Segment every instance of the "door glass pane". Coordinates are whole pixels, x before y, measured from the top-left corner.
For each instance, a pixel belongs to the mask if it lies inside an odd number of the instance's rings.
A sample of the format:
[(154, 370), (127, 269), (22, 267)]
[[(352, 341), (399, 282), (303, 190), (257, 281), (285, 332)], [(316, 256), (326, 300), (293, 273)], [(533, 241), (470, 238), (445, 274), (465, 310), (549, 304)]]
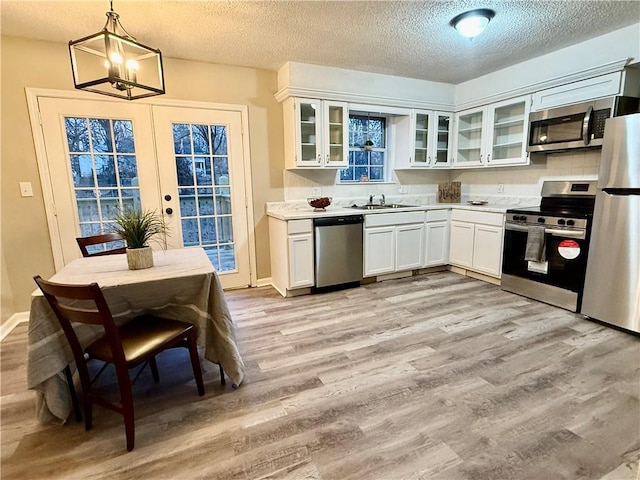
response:
[(317, 117), (316, 113), (319, 106), (314, 103), (300, 103), (300, 133), (302, 162), (315, 162), (318, 154), (318, 143), (320, 139), (316, 138), (317, 122)]
[(448, 161), (449, 139), (450, 116), (438, 115), (436, 147), (436, 153), (435, 164), (446, 164)]
[[(95, 235), (112, 231), (113, 219), (120, 208), (140, 208), (140, 196), (132, 121), (104, 118), (74, 117), (65, 117), (65, 132), (73, 182), (77, 216), (82, 236)], [(91, 248), (91, 253), (105, 249), (105, 245), (98, 245)], [(115, 156), (115, 152), (127, 154)]]
[(227, 271), (234, 270), (236, 265), (233, 240), (232, 221), (231, 189), (229, 179), (227, 132), (226, 126), (214, 125), (186, 124), (172, 124), (173, 132), (176, 172), (179, 187), (194, 187), (195, 188), (178, 188), (183, 242), (184, 246), (203, 246), (217, 271)]

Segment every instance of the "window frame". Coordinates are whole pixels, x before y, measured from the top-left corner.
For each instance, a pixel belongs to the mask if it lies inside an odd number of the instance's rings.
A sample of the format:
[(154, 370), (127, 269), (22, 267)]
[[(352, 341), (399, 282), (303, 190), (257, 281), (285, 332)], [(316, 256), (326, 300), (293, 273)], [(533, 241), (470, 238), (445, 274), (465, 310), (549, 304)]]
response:
[[(348, 151), (348, 156), (349, 166), (344, 168), (338, 169), (337, 176), (337, 184), (342, 185), (350, 185), (373, 184), (389, 183), (392, 170), (391, 163), (392, 140), (390, 115), (382, 112), (362, 110), (348, 110), (348, 125), (352, 117), (367, 117), (371, 119), (381, 119), (384, 123), (384, 131), (383, 135), (384, 143), (384, 147), (374, 147), (370, 150), (366, 150), (363, 146), (357, 146), (349, 144)], [(382, 178), (378, 180), (371, 180), (369, 175), (367, 182), (359, 179), (349, 180), (343, 180), (340, 173), (347, 168), (356, 167), (356, 165), (351, 163), (351, 152), (360, 152), (366, 151), (368, 155), (368, 159), (367, 166), (369, 173), (372, 166), (370, 159), (370, 153), (375, 152), (383, 152), (382, 174)]]

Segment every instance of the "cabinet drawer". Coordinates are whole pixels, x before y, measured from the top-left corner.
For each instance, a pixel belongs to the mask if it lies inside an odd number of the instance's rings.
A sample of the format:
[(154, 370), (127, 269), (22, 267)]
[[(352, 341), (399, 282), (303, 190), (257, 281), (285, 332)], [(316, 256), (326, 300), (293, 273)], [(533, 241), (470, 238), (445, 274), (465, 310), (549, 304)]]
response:
[(449, 219), (449, 210), (447, 209), (442, 209), (440, 210), (428, 210), (426, 213), (426, 221), (429, 222), (447, 220)]
[(373, 214), (365, 215), (365, 221), (364, 226), (367, 227), (388, 226), (405, 224), (416, 223), (424, 223), (424, 211), (412, 211), (410, 212), (387, 213), (381, 214)]
[(451, 219), (466, 222), (498, 226), (502, 227), (504, 220), (504, 213), (484, 212), (469, 210), (453, 209), (451, 215)]
[(287, 223), (287, 228), (288, 234), (312, 233), (312, 220), (308, 219), (301, 219), (299, 220), (289, 220)]

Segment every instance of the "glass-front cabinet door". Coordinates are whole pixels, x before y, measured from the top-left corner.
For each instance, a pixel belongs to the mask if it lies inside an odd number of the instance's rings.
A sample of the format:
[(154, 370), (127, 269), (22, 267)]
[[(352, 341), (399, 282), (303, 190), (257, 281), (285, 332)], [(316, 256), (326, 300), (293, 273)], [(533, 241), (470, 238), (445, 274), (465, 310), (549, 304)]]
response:
[(296, 162), (299, 166), (312, 166), (316, 167), (322, 164), (321, 137), (322, 114), (321, 101), (315, 100), (297, 99), (295, 107), (295, 116), (297, 128), (298, 148), (298, 152)]
[(344, 167), (348, 166), (348, 157), (349, 147), (348, 142), (349, 138), (348, 133), (348, 104), (339, 102), (323, 101), (324, 132), (327, 132), (324, 136), (324, 165), (328, 167)]
[(445, 112), (434, 112), (434, 127), (432, 129), (429, 158), (429, 164), (434, 167), (447, 167), (451, 165), (451, 155), (449, 151), (452, 141), (452, 135), (453, 115)]
[(456, 154), (453, 162), (458, 166), (479, 166), (483, 164), (483, 127), (485, 107), (460, 112), (456, 115), (457, 119)]
[(492, 127), (491, 145), (487, 163), (492, 164), (514, 164), (527, 162), (526, 141), (527, 126), (529, 114), (530, 96), (526, 96), (491, 105), (488, 113), (489, 123)]
[(429, 166), (429, 136), (430, 116), (429, 112), (421, 112), (417, 111), (415, 115), (414, 142), (413, 166)]

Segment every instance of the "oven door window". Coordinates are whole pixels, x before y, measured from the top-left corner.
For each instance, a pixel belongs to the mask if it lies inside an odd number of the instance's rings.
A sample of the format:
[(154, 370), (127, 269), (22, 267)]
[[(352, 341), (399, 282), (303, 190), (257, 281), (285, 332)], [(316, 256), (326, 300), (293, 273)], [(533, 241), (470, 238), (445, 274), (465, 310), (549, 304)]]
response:
[(505, 234), (505, 244), (503, 258), (503, 273), (532, 280), (577, 292), (582, 290), (586, 268), (587, 241), (583, 240), (547, 234), (545, 238), (546, 259), (548, 263), (547, 274), (529, 270), (529, 262), (524, 260), (527, 240), (527, 232), (507, 230)]
[(530, 134), (530, 146), (544, 145), (574, 141), (579, 141), (582, 139), (583, 127), (585, 112), (561, 117), (535, 121), (531, 123)]

